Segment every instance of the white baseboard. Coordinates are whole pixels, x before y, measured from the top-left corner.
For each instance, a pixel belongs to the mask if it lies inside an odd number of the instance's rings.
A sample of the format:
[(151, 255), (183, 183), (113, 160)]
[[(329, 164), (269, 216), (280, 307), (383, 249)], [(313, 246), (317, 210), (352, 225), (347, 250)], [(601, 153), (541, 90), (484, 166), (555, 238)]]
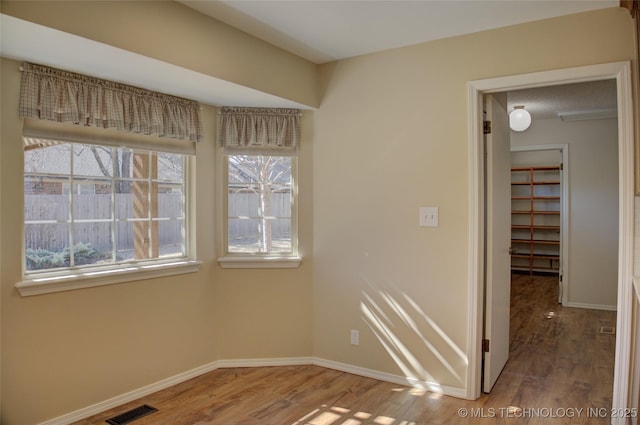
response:
[(446, 386), (436, 383), (424, 381), (415, 378), (392, 374), (333, 361), (315, 357), (313, 364), (324, 367), (374, 379), (397, 384), (419, 388), (436, 393), (463, 399), (467, 398), (466, 390), (464, 389)]
[(305, 365), (312, 364), (344, 372), (398, 384), (421, 388), (429, 391), (459, 398), (466, 398), (466, 393), (464, 389), (449, 387), (438, 384), (369, 369), (315, 357), (293, 357), (289, 358), (237, 359), (218, 360), (140, 388), (44, 422), (38, 425), (68, 425), (94, 415), (188, 380), (211, 371), (221, 368), (282, 366)]
[(568, 302), (561, 304), (565, 307), (568, 307), (599, 310), (613, 311), (617, 311), (617, 306), (615, 305), (605, 305), (595, 304), (581, 303)]
[(218, 360), (218, 368), (250, 367), (286, 366), (301, 365), (306, 365), (313, 364), (313, 357), (293, 357), (289, 358), (280, 358), (248, 359), (238, 359)]

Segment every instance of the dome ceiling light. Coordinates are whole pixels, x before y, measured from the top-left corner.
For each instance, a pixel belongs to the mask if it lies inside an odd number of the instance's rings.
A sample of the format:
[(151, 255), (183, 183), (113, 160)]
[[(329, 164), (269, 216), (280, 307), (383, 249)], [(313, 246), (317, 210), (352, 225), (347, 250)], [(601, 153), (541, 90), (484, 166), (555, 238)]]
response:
[(510, 112), (509, 117), (509, 125), (512, 130), (518, 132), (524, 131), (530, 127), (531, 121), (531, 116), (529, 112), (525, 110), (523, 105), (517, 105), (519, 106), (514, 106), (514, 110)]

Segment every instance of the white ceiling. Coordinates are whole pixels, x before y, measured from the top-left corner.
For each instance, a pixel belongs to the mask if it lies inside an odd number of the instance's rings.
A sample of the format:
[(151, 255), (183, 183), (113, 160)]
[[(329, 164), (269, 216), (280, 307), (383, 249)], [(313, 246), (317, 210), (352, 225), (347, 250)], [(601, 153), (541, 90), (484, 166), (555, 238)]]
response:
[(321, 63), (418, 43), (554, 17), (610, 7), (619, 7), (619, 0), (241, 0), (176, 0), (181, 3), (313, 62)]
[(508, 109), (512, 110), (514, 106), (524, 106), (530, 113), (533, 120), (548, 119), (554, 119), (562, 115), (576, 118), (580, 117), (603, 118), (610, 118), (617, 115), (617, 93), (616, 80), (610, 79), (596, 81), (510, 91), (507, 95)]

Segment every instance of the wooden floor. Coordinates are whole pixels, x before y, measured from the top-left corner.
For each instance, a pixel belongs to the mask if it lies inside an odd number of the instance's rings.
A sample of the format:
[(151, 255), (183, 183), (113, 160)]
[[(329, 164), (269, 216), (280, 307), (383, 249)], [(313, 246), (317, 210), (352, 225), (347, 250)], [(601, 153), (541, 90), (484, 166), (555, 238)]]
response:
[(557, 304), (557, 278), (517, 276), (512, 281), (511, 356), (491, 394), (474, 401), (461, 400), (311, 365), (305, 366), (219, 369), (175, 386), (76, 423), (76, 425), (104, 424), (107, 419), (145, 403), (155, 407), (159, 411), (134, 421), (133, 425), (165, 424), (178, 425), (209, 424), (234, 425), (332, 425), (385, 424), (393, 425), (456, 424), (488, 425), (495, 424), (609, 424), (612, 393), (615, 335), (599, 333), (601, 326), (615, 326), (615, 312), (610, 312), (562, 307)]

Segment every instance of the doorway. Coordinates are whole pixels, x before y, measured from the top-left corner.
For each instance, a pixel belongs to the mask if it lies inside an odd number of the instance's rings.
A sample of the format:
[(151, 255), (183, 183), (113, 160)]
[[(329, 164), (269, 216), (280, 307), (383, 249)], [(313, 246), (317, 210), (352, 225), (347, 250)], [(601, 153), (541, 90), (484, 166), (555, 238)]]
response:
[(469, 83), (469, 164), (470, 204), (469, 228), (470, 232), (469, 257), (470, 261), (469, 274), (469, 336), (468, 343), (469, 373), (467, 377), (467, 397), (473, 399), (480, 396), (482, 331), (484, 299), (483, 295), (484, 257), (484, 182), (485, 170), (483, 162), (482, 133), (482, 99), (484, 94), (501, 92), (523, 88), (549, 86), (578, 82), (612, 79), (616, 80), (618, 96), (617, 103), (618, 115), (619, 202), (618, 290), (617, 311), (618, 337), (616, 341), (616, 355), (614, 379), (613, 408), (624, 408), (628, 397), (629, 389), (631, 322), (631, 289), (633, 245), (633, 130), (632, 115), (631, 74), (629, 62), (620, 62), (475, 81)]
[[(568, 292), (565, 288), (569, 285), (568, 263), (569, 217), (569, 162), (568, 158), (569, 148), (568, 144), (546, 145), (516, 145), (511, 142), (512, 194), (512, 239), (511, 252), (512, 256), (511, 267), (512, 272), (523, 272), (532, 275), (537, 272), (557, 276), (558, 282), (558, 304), (566, 303)], [(523, 199), (514, 199), (514, 195), (524, 195)], [(522, 227), (514, 229), (514, 224)], [(533, 227), (540, 225), (539, 229)]]

